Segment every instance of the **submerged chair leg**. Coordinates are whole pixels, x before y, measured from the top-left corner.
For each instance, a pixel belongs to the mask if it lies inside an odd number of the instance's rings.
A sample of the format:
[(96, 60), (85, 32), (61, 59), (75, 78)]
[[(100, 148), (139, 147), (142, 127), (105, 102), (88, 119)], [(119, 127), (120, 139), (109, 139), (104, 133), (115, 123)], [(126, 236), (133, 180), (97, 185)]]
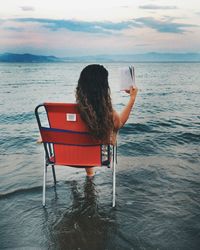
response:
[(44, 163), (43, 178), (43, 198), (42, 202), (43, 208), (46, 204), (45, 199), (46, 201), (45, 197), (46, 199), (46, 181), (47, 167), (46, 157), (46, 153), (44, 153)]
[(54, 182), (54, 186), (56, 186), (56, 179), (55, 168), (53, 164), (52, 165), (52, 170)]
[(116, 199), (115, 195), (116, 197), (116, 149), (117, 148), (113, 147), (113, 164), (112, 162), (113, 169), (112, 167), (113, 175), (113, 196), (112, 207), (115, 207)]

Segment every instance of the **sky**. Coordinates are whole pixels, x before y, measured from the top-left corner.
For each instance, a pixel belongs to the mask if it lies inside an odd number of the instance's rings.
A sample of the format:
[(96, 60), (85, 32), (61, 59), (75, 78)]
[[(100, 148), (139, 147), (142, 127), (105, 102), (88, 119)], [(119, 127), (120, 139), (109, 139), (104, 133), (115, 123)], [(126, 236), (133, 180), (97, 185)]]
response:
[(8, 0), (2, 1), (0, 12), (0, 53), (8, 52), (17, 53), (27, 53), (47, 55), (53, 55), (61, 57), (66, 56), (77, 56), (107, 54), (132, 54), (154, 52), (196, 52), (200, 53), (200, 1), (196, 0), (89, 0)]

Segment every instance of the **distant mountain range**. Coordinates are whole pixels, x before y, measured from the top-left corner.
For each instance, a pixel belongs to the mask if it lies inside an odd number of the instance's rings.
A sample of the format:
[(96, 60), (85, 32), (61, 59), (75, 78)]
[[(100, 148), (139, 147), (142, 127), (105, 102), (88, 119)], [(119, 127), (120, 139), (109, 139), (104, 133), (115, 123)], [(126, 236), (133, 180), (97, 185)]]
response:
[(0, 54), (0, 62), (25, 62), (23, 63), (30, 62), (34, 62), (32, 63), (39, 62), (56, 62), (60, 61), (60, 59), (54, 56), (49, 56), (37, 55), (27, 54), (29, 53), (23, 54), (5, 53), (4, 54)]
[(138, 54), (134, 54), (126, 55), (128, 54), (121, 55), (123, 54), (117, 55), (99, 55), (85, 56), (63, 57), (48, 56), (40, 55), (36, 55), (25, 53), (27, 54), (20, 54), (8, 53), (0, 54), (0, 62), (12, 63), (16, 62), (25, 63), (40, 63), (63, 62), (200, 62), (200, 53), (164, 53), (151, 52), (151, 53)]

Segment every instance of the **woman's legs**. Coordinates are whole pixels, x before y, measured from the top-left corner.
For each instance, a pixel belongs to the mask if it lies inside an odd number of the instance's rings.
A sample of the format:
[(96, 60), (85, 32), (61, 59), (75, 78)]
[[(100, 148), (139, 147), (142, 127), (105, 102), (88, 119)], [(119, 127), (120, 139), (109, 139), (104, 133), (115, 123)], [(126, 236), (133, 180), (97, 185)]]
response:
[(88, 177), (90, 177), (94, 176), (95, 172), (94, 171), (94, 167), (86, 167), (85, 170)]

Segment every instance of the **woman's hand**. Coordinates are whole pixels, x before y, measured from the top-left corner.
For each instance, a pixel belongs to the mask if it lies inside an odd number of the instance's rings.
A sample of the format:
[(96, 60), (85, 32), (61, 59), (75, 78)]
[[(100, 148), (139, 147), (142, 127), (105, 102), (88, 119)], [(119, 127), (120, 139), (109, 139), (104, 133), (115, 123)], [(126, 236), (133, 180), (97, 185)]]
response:
[(39, 139), (38, 137), (37, 143), (39, 144), (43, 143), (41, 136)]
[(130, 94), (130, 97), (135, 98), (137, 94), (138, 90), (137, 86), (133, 86), (135, 87), (130, 87), (130, 89), (129, 90), (125, 90), (126, 93)]

